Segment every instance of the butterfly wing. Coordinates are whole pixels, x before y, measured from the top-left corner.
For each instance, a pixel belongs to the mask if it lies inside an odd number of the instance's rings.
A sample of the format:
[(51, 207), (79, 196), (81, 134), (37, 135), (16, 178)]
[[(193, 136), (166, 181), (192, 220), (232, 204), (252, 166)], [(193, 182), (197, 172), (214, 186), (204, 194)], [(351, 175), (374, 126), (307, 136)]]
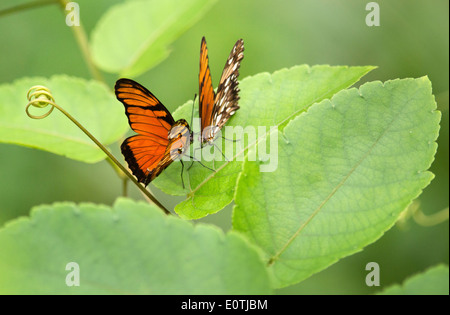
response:
[(206, 42), (204, 37), (202, 39), (200, 55), (199, 94), (199, 104), (201, 121), (202, 139), (202, 143), (214, 140), (217, 133), (234, 113), (238, 109), (239, 91), (237, 78), (239, 74), (240, 61), (243, 59), (244, 43), (242, 39), (238, 40), (234, 46), (227, 60), (219, 83), (216, 95), (214, 92), (210, 73)]
[(242, 39), (240, 39), (235, 44), (228, 58), (221, 76), (217, 90), (217, 93), (215, 97), (214, 106), (212, 113), (212, 118), (211, 125), (216, 126), (219, 131), (223, 126), (235, 112), (235, 111), (239, 109), (238, 103), (239, 99), (239, 91), (237, 79), (239, 75), (239, 71), (241, 60), (243, 59), (244, 43)]
[(211, 126), (212, 117), (212, 113), (214, 105), (215, 94), (213, 89), (212, 82), (209, 65), (208, 52), (205, 37), (202, 38), (200, 53), (200, 61), (199, 84), (199, 112), (201, 123), (202, 139), (202, 143), (204, 142), (205, 136), (203, 132), (205, 128)]
[(120, 79), (116, 82), (115, 91), (117, 99), (123, 103), (125, 107), (125, 111), (129, 121), (130, 126), (138, 135), (131, 136), (124, 141), (121, 146), (121, 150), (133, 174), (137, 177), (138, 181), (146, 185), (160, 174), (173, 160), (171, 155), (167, 153), (169, 144), (168, 136), (171, 129), (175, 122), (169, 111), (164, 106), (153, 94), (140, 84), (132, 80), (126, 79)]
[(167, 163), (167, 158), (165, 153), (166, 145), (162, 145), (153, 138), (142, 135), (136, 135), (128, 138), (122, 143), (121, 150), (130, 169), (139, 181), (137, 182), (142, 182), (146, 186), (157, 176), (161, 173), (164, 168), (160, 168), (160, 164), (165, 158), (166, 167), (171, 163)]

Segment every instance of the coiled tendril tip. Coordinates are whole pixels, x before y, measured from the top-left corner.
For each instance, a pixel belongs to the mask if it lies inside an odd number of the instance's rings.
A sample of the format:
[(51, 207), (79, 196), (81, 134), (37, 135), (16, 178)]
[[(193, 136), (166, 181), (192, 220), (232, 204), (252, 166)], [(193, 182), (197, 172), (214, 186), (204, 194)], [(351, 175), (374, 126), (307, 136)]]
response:
[[(31, 87), (28, 91), (27, 96), (28, 101), (29, 101), (26, 107), (26, 113), (30, 118), (37, 119), (42, 119), (50, 115), (56, 105), (55, 100), (50, 91), (47, 87), (39, 85)], [(39, 108), (44, 108), (48, 106), (48, 105), (52, 105), (49, 111), (42, 115), (35, 115), (31, 114), (29, 110), (30, 106), (33, 106)]]

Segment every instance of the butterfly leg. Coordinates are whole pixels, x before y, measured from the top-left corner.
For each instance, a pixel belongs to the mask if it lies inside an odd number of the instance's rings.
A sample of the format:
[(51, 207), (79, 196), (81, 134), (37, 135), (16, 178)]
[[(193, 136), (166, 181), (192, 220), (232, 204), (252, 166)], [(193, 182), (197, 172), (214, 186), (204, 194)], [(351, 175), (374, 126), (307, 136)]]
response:
[[(187, 169), (187, 171), (189, 171), (193, 165), (194, 161), (198, 161), (196, 159), (192, 157), (190, 155), (190, 158), (192, 158), (192, 161), (190, 165)], [(202, 148), (194, 148), (194, 157), (195, 155), (196, 150), (200, 149)]]
[(237, 142), (241, 140), (242, 139), (229, 139), (223, 136), (222, 135), (222, 139), (227, 140), (225, 141)]
[(212, 169), (205, 165), (199, 161), (197, 161), (200, 165), (210, 170), (211, 171), (216, 172), (215, 169)]
[(195, 160), (192, 160), (190, 165), (187, 169), (187, 171), (189, 171), (193, 165), (194, 161)]
[(211, 171), (215, 172), (215, 170), (210, 168), (202, 163), (201, 164), (200, 160), (198, 160), (191, 156), (188, 156), (195, 161), (199, 163), (199, 164), (205, 168), (209, 169)]
[(230, 162), (225, 155), (215, 143), (214, 144), (214, 145), (219, 151), (222, 155), (224, 157), (225, 161)]

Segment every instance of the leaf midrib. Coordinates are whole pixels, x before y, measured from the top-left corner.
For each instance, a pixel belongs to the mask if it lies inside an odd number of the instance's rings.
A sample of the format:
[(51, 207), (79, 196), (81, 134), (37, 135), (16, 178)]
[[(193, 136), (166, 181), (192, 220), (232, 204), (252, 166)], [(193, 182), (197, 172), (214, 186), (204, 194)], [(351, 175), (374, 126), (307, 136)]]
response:
[[(379, 142), (385, 135), (389, 130), (393, 124), (398, 118), (403, 111), (406, 106), (400, 106), (400, 110), (389, 123), (386, 128), (374, 142), (369, 149), (348, 173), (322, 202), (312, 213), (308, 218), (288, 240), (281, 248), (276, 254), (269, 258), (267, 264), (268, 266), (272, 265), (305, 228), (320, 211), (324, 206), (336, 193), (345, 183), (347, 180), (355, 171), (368, 156)], [(411, 97), (407, 99), (405, 103), (407, 104), (415, 97)], [(419, 93), (417, 90), (415, 94)]]

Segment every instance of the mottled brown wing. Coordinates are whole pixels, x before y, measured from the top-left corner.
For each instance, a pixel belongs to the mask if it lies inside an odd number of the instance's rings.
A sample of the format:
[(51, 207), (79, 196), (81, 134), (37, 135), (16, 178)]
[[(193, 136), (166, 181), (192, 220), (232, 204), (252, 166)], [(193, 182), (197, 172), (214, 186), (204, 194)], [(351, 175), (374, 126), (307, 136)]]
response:
[(237, 77), (238, 79), (240, 64), (244, 56), (243, 52), (244, 50), (244, 43), (242, 39), (239, 39), (235, 44), (228, 58), (220, 79), (215, 98), (211, 124), (220, 130), (228, 120), (239, 108), (238, 104), (239, 98), (239, 91)]
[(120, 79), (116, 82), (115, 91), (117, 99), (123, 103), (125, 107), (125, 111), (129, 121), (130, 126), (138, 135), (131, 136), (124, 141), (121, 146), (121, 150), (130, 169), (140, 182), (144, 183), (145, 186), (162, 172), (173, 160), (170, 154), (166, 153), (169, 143), (168, 134), (175, 122), (169, 111), (164, 106), (153, 94), (140, 84), (132, 80), (126, 79)]

